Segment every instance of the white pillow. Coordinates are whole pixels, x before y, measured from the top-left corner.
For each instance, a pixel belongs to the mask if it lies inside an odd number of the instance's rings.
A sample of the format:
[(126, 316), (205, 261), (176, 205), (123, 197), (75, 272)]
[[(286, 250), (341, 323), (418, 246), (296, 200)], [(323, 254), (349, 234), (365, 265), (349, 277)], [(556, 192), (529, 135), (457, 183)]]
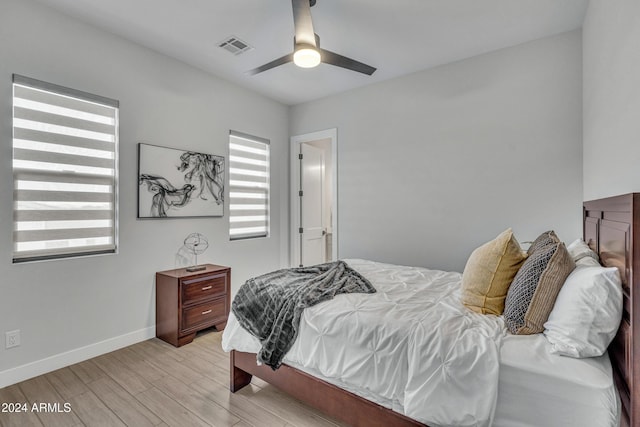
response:
[(601, 264), (595, 259), (591, 257), (587, 256), (580, 258), (576, 261), (574, 261), (577, 267), (578, 266), (601, 266)]
[(567, 246), (567, 250), (577, 265), (588, 265), (595, 266), (599, 265), (599, 258), (597, 254), (581, 239), (577, 239)]
[(547, 321), (544, 325), (545, 329), (544, 334), (552, 346), (551, 353), (578, 358), (598, 356), (603, 354), (616, 334), (621, 320), (622, 312), (622, 288), (618, 269), (614, 267), (608, 268), (597, 266), (578, 265), (570, 274), (562, 287)]

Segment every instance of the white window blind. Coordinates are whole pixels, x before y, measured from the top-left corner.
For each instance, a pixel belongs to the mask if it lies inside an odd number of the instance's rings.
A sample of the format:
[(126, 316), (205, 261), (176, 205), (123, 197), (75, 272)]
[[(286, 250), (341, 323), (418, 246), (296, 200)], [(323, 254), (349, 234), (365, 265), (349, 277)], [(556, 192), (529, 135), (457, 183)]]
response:
[(16, 262), (115, 252), (117, 240), (117, 184), (118, 101), (105, 98), (21, 76), (13, 75), (13, 166), (14, 188), (14, 240), (13, 261)]
[(236, 132), (230, 131), (229, 151), (230, 223), (230, 240), (264, 237), (269, 235), (269, 182), (270, 146), (268, 140)]

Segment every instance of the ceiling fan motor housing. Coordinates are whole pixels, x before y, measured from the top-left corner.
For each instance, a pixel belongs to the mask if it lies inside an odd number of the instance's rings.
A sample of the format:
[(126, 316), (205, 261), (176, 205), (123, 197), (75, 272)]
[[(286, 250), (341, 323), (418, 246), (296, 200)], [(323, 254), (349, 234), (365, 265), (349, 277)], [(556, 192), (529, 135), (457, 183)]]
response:
[[(294, 51), (296, 50), (298, 46), (304, 45), (307, 46), (311, 46), (310, 44), (301, 42), (302, 43), (298, 43), (296, 40), (296, 38), (295, 35), (293, 39), (294, 45)], [(320, 38), (317, 33), (314, 33), (315, 41), (315, 46), (316, 48), (320, 48)]]

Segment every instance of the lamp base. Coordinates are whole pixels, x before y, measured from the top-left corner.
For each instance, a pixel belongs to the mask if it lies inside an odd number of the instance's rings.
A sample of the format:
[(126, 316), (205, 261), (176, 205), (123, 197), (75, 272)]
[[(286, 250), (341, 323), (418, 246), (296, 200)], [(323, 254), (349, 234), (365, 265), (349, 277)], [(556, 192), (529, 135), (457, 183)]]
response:
[(188, 267), (187, 266), (186, 271), (191, 272), (203, 270), (207, 269), (205, 265), (196, 265), (194, 266)]

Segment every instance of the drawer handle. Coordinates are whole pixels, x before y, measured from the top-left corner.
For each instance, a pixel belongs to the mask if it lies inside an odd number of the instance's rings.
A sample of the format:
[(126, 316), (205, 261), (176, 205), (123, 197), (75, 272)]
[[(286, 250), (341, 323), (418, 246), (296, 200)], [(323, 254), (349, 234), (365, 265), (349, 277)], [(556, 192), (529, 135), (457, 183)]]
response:
[(202, 291), (205, 291), (211, 289), (212, 287), (210, 284), (209, 286), (204, 287), (203, 286)]
[(210, 310), (203, 311), (202, 314), (203, 315), (204, 315), (208, 314), (212, 312), (212, 309), (208, 309)]

